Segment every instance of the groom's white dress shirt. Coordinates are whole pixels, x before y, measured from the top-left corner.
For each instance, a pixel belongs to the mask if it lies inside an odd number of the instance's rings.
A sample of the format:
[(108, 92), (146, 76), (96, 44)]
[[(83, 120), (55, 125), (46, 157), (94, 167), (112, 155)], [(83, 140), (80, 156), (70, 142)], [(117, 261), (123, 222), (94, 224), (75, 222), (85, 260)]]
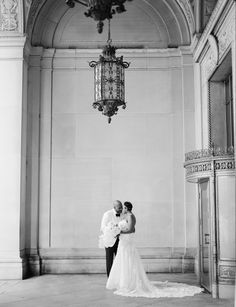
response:
[(110, 210), (104, 213), (101, 224), (101, 230), (104, 234), (104, 229), (108, 224), (109, 222), (113, 222), (115, 224), (119, 223), (122, 219), (123, 218), (123, 214), (121, 212), (120, 216), (116, 216), (116, 211), (113, 209)]

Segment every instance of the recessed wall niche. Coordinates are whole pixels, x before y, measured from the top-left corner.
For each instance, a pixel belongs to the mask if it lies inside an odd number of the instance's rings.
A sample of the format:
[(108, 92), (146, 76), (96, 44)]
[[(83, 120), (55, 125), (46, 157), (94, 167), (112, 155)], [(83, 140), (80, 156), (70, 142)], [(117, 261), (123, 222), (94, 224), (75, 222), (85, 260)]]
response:
[(219, 148), (224, 149), (228, 149), (234, 145), (233, 129), (234, 125), (233, 118), (233, 101), (232, 78), (232, 63), (231, 50), (224, 58), (213, 74), (209, 81), (209, 147)]

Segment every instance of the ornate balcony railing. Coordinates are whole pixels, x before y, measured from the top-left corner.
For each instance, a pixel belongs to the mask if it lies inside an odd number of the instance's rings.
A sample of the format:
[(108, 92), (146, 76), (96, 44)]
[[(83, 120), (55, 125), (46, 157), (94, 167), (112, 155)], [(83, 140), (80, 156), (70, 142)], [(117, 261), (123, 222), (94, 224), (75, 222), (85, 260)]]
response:
[(190, 182), (196, 182), (200, 179), (206, 177), (212, 176), (216, 172), (230, 172), (235, 171), (234, 147), (227, 148), (213, 147), (215, 148), (203, 149), (189, 152), (185, 154), (185, 161), (184, 166), (186, 170), (186, 179)]
[(230, 146), (232, 147), (226, 148), (214, 147), (210, 148), (192, 151), (185, 154), (185, 162), (198, 159), (214, 157), (225, 156), (229, 156), (234, 155), (234, 147)]

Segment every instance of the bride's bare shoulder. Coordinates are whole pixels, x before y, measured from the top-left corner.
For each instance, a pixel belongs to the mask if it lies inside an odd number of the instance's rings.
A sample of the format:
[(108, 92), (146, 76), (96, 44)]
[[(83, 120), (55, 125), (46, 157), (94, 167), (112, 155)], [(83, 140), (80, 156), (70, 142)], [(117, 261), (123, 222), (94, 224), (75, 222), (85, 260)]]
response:
[(136, 218), (134, 214), (133, 213), (129, 213), (129, 218), (134, 225), (136, 222)]

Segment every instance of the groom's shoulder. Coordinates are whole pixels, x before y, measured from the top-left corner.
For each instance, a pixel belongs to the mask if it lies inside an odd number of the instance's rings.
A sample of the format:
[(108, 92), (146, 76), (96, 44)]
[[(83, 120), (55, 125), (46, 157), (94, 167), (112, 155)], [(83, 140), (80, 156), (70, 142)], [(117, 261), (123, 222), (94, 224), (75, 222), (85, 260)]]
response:
[(105, 215), (111, 215), (109, 214), (113, 213), (113, 209), (109, 209), (111, 210), (107, 210), (104, 214)]

